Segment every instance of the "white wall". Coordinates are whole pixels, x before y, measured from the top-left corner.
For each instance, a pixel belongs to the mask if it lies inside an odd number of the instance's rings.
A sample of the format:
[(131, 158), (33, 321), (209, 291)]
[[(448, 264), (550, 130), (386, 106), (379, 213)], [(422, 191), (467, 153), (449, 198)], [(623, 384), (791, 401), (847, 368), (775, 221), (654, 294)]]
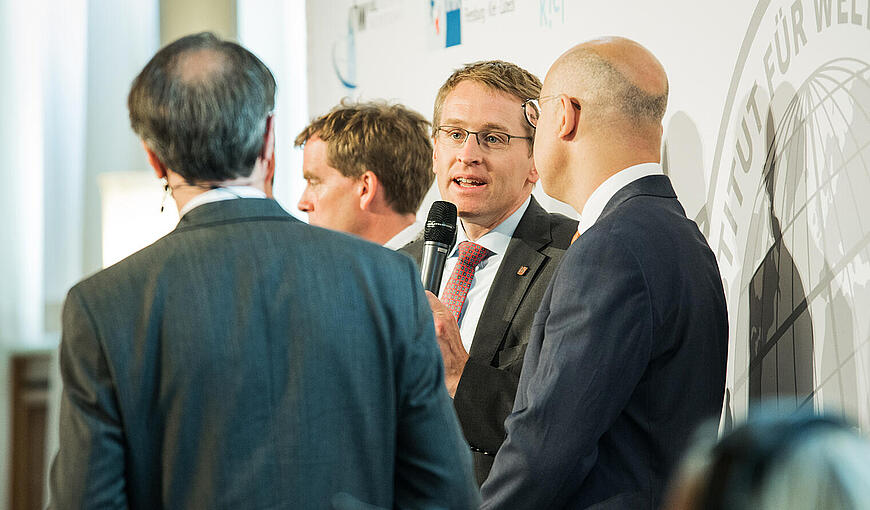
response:
[(90, 273), (102, 268), (101, 206), (97, 177), (105, 172), (148, 170), (149, 166), (139, 141), (130, 128), (126, 102), (128, 92), (133, 79), (158, 49), (159, 32), (157, 0), (144, 1), (88, 0), (86, 115), (84, 212), (84, 243), (83, 266), (84, 273)]
[(9, 396), (6, 389), (10, 375), (7, 354), (16, 345), (37, 343), (41, 339), (43, 306), (42, 267), (42, 246), (43, 203), (41, 191), (43, 180), (43, 142), (39, 135), (43, 128), (44, 101), (40, 92), (42, 76), (42, 42), (36, 29), (43, 6), (5, 0), (0, 2), (0, 60), (3, 74), (0, 80), (0, 109), (3, 113), (3, 120), (0, 124), (0, 178), (4, 184), (0, 190), (0, 217), (4, 218), (0, 231), (0, 321), (0, 416), (0, 481), (0, 505), (5, 505), (8, 497), (9, 453)]
[(293, 148), (293, 139), (308, 123), (306, 31), (306, 2), (302, 0), (237, 0), (238, 33), (239, 43), (254, 53), (270, 68), (278, 84), (275, 109), (276, 121), (276, 171), (274, 191), (276, 199), (288, 212), (302, 218), (306, 216), (295, 207), (304, 186), (304, 181), (301, 176), (301, 151)]

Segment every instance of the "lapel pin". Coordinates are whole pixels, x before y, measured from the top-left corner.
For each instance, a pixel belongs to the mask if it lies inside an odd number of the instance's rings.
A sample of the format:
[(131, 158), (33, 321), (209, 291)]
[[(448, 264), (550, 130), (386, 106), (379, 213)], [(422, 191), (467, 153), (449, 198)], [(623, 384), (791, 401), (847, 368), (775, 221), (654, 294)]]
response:
[(522, 266), (518, 269), (517, 274), (517, 275), (521, 276), (525, 275), (528, 269), (528, 267), (526, 266)]

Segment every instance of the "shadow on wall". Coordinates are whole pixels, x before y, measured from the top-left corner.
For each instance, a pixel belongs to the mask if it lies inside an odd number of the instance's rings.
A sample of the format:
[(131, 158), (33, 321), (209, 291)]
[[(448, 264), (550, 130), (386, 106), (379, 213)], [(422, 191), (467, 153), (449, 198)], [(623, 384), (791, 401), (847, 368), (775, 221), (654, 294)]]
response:
[(838, 59), (821, 65), (797, 90), (787, 83), (777, 88), (768, 108), (765, 136), (767, 142), (761, 185), (756, 196), (746, 254), (746, 272), (753, 276), (744, 290), (748, 306), (749, 331), (740, 341), (748, 343), (749, 363), (748, 392), (750, 404), (774, 396), (781, 410), (804, 406), (844, 415), (866, 427), (868, 423), (868, 331), (866, 319), (855, 312), (870, 306), (870, 211), (862, 202), (870, 193), (870, 116), (865, 105), (870, 104), (870, 64), (853, 59)]
[(812, 406), (814, 390), (814, 368), (813, 325), (804, 282), (782, 232), (794, 229), (796, 205), (806, 203), (806, 187), (801, 186), (807, 177), (803, 162), (807, 148), (807, 132), (800, 128), (792, 132), (783, 132), (791, 127), (804, 125), (803, 114), (797, 103), (799, 99), (790, 85), (784, 84), (775, 92), (775, 97), (792, 98), (778, 126), (774, 120), (773, 99), (768, 110), (766, 126), (766, 155), (762, 178), (767, 214), (756, 216), (759, 221), (767, 221), (772, 244), (754, 272), (748, 288), (749, 300), (749, 405), (771, 397), (782, 407)]
[(669, 176), (688, 217), (695, 220), (705, 237), (709, 234), (708, 210), (706, 205), (707, 187), (703, 164), (703, 148), (698, 128), (692, 119), (683, 111), (677, 111), (671, 118), (664, 134), (662, 154), (662, 165), (664, 173)]

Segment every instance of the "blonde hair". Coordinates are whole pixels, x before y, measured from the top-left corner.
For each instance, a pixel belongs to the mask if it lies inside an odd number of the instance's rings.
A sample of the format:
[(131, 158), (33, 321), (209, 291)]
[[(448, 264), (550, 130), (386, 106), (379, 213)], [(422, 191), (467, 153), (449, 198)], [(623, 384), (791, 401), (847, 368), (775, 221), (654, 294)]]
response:
[[(483, 84), (492, 89), (510, 94), (518, 98), (519, 102), (517, 109), (518, 115), (523, 115), (520, 104), (527, 99), (535, 99), (539, 97), (542, 85), (541, 80), (531, 73), (514, 64), (499, 60), (491, 60), (489, 61), (480, 61), (468, 64), (454, 71), (440, 88), (435, 99), (433, 117), (433, 137), (436, 133), (440, 122), (444, 102), (448, 94), (453, 91), (462, 81), (471, 81)], [(527, 125), (525, 133), (529, 136), (534, 136), (534, 128)]]
[(432, 146), (428, 134), (429, 123), (422, 115), (399, 104), (389, 104), (378, 101), (353, 103), (343, 101), (328, 113), (313, 120), (295, 139), (295, 147), (303, 146), (309, 139), (316, 137), (327, 143), (327, 163), (347, 177), (358, 178), (368, 171), (373, 172), (384, 187), (387, 201), (396, 212), (402, 214), (415, 214), (434, 179), (432, 168)]

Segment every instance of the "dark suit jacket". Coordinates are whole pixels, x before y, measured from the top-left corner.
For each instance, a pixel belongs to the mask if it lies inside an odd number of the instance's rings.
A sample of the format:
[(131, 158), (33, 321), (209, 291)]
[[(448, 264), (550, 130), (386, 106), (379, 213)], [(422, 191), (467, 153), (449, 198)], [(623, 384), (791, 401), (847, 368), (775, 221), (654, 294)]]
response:
[(496, 459), (490, 476), (482, 489), (485, 508), (525, 509), (575, 508), (658, 509), (663, 488), (688, 439), (700, 421), (720, 414), (724, 392), (728, 328), (724, 294), (716, 259), (694, 222), (687, 219), (666, 176), (647, 176), (626, 186), (609, 201), (598, 221), (571, 246), (558, 269), (536, 315), (513, 413), (506, 421), (508, 436)]
[(367, 242), (298, 222), (271, 200), (240, 199), (199, 205), (184, 216), (174, 231), (150, 246), (71, 288), (65, 305), (60, 360), (64, 385), (60, 422), (60, 449), (52, 470), (52, 506), (59, 508), (193, 508), (198, 509), (349, 508), (359, 501), (381, 507), (471, 507), (477, 500), (469, 455), (443, 384), (443, 370), (429, 308), (413, 263), (405, 257)]
[[(477, 326), (469, 354), (470, 358), (462, 374), (454, 399), (454, 405), (466, 438), (472, 448), (475, 473), (479, 485), (487, 478), (494, 456), (505, 438), (504, 421), (512, 408), (533, 317), (550, 280), (577, 227), (577, 221), (558, 214), (549, 214), (533, 198), (517, 226), (489, 292)], [(423, 240), (418, 240), (404, 248), (419, 264), (422, 257)], [(517, 274), (521, 267), (527, 268), (522, 275)]]

